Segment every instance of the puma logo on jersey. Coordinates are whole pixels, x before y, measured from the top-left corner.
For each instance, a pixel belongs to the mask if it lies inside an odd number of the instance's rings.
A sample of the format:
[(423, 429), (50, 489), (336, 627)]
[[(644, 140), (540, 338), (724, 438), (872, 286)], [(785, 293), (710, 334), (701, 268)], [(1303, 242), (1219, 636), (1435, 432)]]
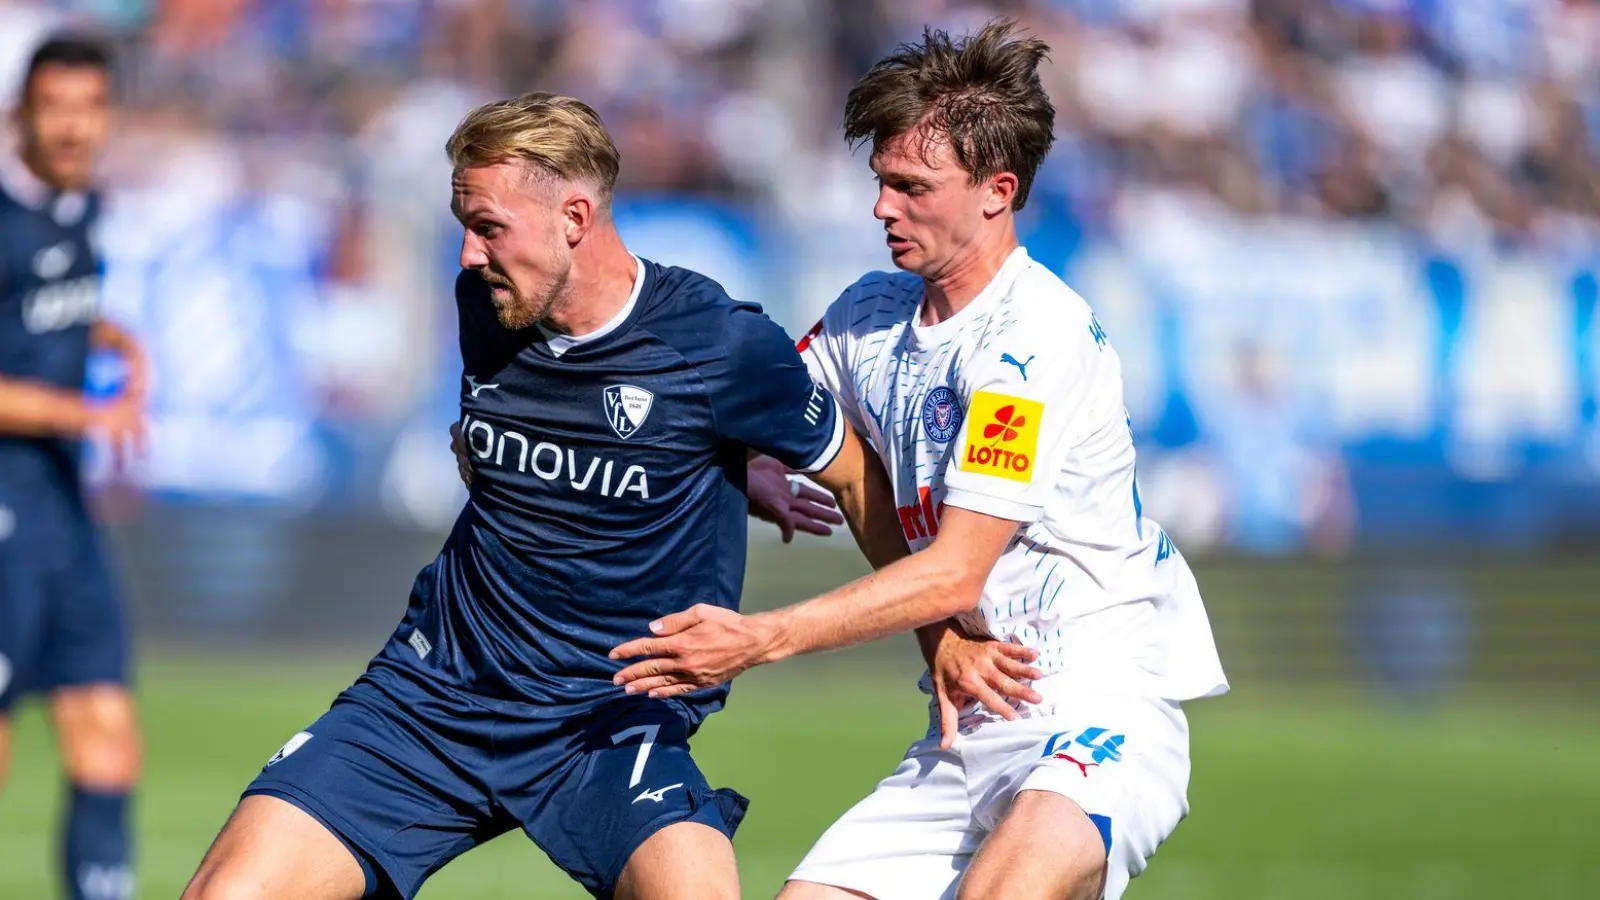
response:
[(632, 802), (636, 804), (647, 799), (657, 803), (664, 803), (664, 796), (667, 791), (683, 787), (683, 783), (677, 783), (653, 790), (646, 790), (640, 793)]
[(1001, 358), (1002, 363), (1014, 366), (1019, 370), (1025, 382), (1028, 380), (1027, 375), (1027, 367), (1034, 359), (1036, 355), (1030, 355), (1026, 361), (1018, 361), (1015, 357), (1008, 353), (1002, 353)]
[(465, 378), (468, 383), (470, 391), (470, 396), (474, 398), (478, 397), (479, 393), (484, 390), (491, 390), (500, 388), (499, 384), (480, 384), (475, 377), (467, 374)]

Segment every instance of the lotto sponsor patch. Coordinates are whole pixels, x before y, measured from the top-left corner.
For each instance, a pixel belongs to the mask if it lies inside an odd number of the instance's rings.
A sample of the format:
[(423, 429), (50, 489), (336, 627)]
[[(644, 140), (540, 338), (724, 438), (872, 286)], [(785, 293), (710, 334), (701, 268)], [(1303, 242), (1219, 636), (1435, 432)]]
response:
[(1031, 483), (1037, 450), (1040, 423), (1045, 405), (1036, 401), (985, 391), (978, 391), (973, 396), (967, 414), (968, 424), (967, 439), (959, 457), (961, 471), (990, 475), (1022, 483)]

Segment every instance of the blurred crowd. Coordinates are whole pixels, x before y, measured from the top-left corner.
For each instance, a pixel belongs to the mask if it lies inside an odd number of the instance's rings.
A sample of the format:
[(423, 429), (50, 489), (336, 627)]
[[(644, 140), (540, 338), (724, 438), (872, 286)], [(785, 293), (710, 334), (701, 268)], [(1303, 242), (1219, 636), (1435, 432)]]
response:
[(356, 219), (375, 190), (393, 188), (381, 172), (433, 155), (459, 110), (473, 100), (534, 88), (577, 94), (599, 107), (623, 148), (625, 187), (638, 191), (685, 191), (791, 205), (817, 201), (817, 179), (833, 172), (840, 102), (850, 82), (881, 54), (928, 23), (959, 32), (999, 13), (1017, 18), (1055, 48), (1046, 81), (1057, 104), (1061, 143), (1042, 179), (1043, 195), (1090, 228), (1114, 228), (1122, 201), (1154, 192), (1240, 214), (1380, 219), (1448, 239), (1473, 233), (1516, 244), (1591, 236), (1600, 217), (1600, 3), (1576, 0), (798, 0), (206, 0), (0, 0), (9, 45), (28, 41), (24, 20), (91, 19), (118, 36), (128, 49), (130, 120), (140, 134), (215, 137), (267, 178), (308, 162), (329, 178), (309, 189), (344, 191)]
[[(1057, 145), (1039, 175), (1023, 222), (1030, 251), (1084, 290), (1117, 336), (1134, 419), (1164, 447), (1202, 447), (1218, 498), (1203, 503), (1205, 479), (1168, 458), (1182, 517), (1234, 518), (1234, 541), (1272, 550), (1281, 535), (1344, 544), (1354, 525), (1342, 455), (1357, 440), (1391, 437), (1419, 446), (1430, 472), (1516, 473), (1529, 440), (1600, 472), (1600, 356), (1590, 275), (1600, 253), (1600, 0), (0, 0), (0, 106), (15, 95), (22, 62), (49, 30), (72, 24), (100, 29), (119, 47), (122, 115), (104, 172), (115, 194), (106, 228), (108, 312), (134, 325), (157, 359), (154, 450), (139, 481), (157, 491), (345, 501), (380, 495), (411, 517), (448, 519), (456, 507), (450, 469), (439, 429), (455, 414), (459, 372), (448, 289), (457, 267), (443, 141), (473, 104), (531, 89), (574, 94), (597, 106), (622, 149), (621, 203), (652, 210), (623, 224), (637, 252), (708, 271), (797, 331), (862, 270), (886, 267), (865, 154), (845, 146), (838, 129), (848, 86), (876, 60), (929, 25), (959, 34), (1006, 15), (1053, 47), (1042, 76), (1057, 108)], [(1437, 279), (1432, 253), (1460, 262), (1461, 277)], [(1237, 522), (1266, 523), (1252, 540)]]

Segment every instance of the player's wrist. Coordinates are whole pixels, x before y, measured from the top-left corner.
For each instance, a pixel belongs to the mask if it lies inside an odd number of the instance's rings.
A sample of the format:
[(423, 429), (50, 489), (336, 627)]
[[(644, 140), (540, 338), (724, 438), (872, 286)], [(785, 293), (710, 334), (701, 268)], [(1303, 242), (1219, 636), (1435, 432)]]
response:
[(783, 609), (750, 615), (750, 619), (756, 630), (760, 651), (757, 656), (757, 664), (763, 665), (779, 661), (795, 655), (799, 652), (793, 640), (792, 627)]

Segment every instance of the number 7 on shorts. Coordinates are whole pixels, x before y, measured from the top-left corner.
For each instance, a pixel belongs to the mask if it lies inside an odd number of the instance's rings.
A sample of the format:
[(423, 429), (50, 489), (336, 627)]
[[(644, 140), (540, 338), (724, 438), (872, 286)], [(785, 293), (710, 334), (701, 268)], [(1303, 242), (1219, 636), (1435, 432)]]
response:
[(629, 788), (637, 786), (641, 781), (646, 763), (660, 728), (660, 724), (648, 724), (629, 728), (612, 735), (611, 740), (614, 747), (636, 735), (642, 738), (640, 749), (632, 770)]

